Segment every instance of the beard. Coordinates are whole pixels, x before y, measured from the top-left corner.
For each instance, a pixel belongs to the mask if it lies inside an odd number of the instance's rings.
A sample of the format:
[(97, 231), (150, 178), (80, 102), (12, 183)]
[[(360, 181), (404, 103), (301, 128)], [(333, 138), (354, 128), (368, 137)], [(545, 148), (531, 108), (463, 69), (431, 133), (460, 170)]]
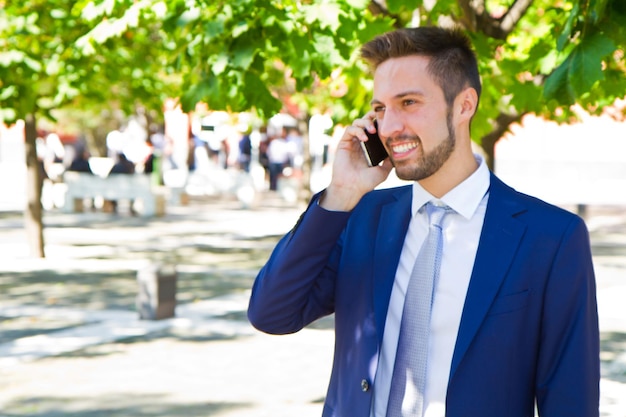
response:
[(419, 136), (413, 136), (409, 138), (416, 141), (421, 151), (420, 155), (417, 161), (405, 162), (398, 164), (391, 158), (395, 168), (397, 177), (403, 180), (418, 181), (429, 177), (438, 171), (449, 158), (455, 148), (456, 140), (455, 131), (452, 122), (452, 114), (450, 108), (446, 116), (446, 121), (448, 133), (448, 137), (434, 149), (427, 153), (423, 152), (423, 144)]

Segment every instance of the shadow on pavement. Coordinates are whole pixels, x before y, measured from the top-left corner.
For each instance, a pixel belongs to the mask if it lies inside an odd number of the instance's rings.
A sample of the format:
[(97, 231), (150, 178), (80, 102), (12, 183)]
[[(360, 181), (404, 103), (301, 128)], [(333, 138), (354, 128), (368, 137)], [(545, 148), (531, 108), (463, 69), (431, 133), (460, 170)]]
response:
[(601, 361), (603, 369), (603, 376), (606, 378), (617, 382), (626, 383), (626, 333), (618, 332), (606, 332), (601, 334)]
[[(221, 412), (231, 410), (248, 408), (249, 404), (241, 403), (211, 403), (185, 404), (167, 403), (167, 393), (162, 395), (143, 395), (139, 396), (125, 395), (94, 397), (86, 398), (82, 396), (70, 397), (41, 397), (35, 396), (9, 404), (10, 409), (14, 411), (10, 414), (0, 414), (4, 417), (20, 417), (24, 416), (35, 417), (101, 417), (124, 416), (145, 417), (170, 416), (203, 417), (210, 415), (216, 415)], [(68, 410), (67, 404), (74, 404), (73, 410)]]
[[(254, 401), (264, 405), (267, 398), (282, 391), (287, 399), (272, 406), (317, 405), (309, 415), (319, 415), (332, 351), (333, 315), (319, 320), (308, 327), (315, 333), (305, 333), (284, 339), (237, 331), (248, 324), (243, 308), (214, 313), (210, 318), (220, 325), (233, 326), (230, 333), (222, 327), (200, 327), (197, 322), (180, 326), (170, 326), (138, 336), (131, 336), (51, 356), (22, 365), (21, 369), (34, 375), (0, 371), (0, 387), (7, 392), (0, 417), (90, 417), (131, 416), (136, 417), (234, 415), (258, 416)], [(148, 261), (175, 265), (177, 272), (177, 304), (186, 305), (249, 291), (256, 275), (278, 240), (295, 222), (301, 211), (280, 212), (280, 207), (268, 207), (252, 211), (199, 204), (180, 212), (172, 211), (162, 218), (150, 219), (90, 212), (72, 216), (58, 213), (45, 216), (48, 260), (44, 262), (21, 261), (0, 266), (0, 304), (11, 306), (56, 307), (94, 311), (117, 310), (134, 313), (138, 290), (137, 269)], [(623, 286), (626, 275), (626, 215), (602, 208), (594, 211), (590, 229), (593, 254), (598, 267), (599, 289), (607, 291)], [(87, 318), (57, 317), (0, 317), (0, 343), (35, 335), (43, 335), (85, 325)], [(626, 333), (619, 327), (601, 333), (602, 377), (618, 386), (608, 401), (621, 401), (626, 375)], [(21, 236), (22, 220), (19, 213), (0, 213), (0, 230), (10, 246), (14, 236)], [(286, 366), (297, 363), (298, 369), (279, 369), (275, 361)], [(280, 391), (271, 383), (272, 371), (274, 382), (282, 383)], [(66, 371), (74, 378), (62, 383)], [(58, 388), (59, 396), (48, 392)], [(49, 387), (51, 378), (58, 387)], [(90, 387), (82, 391), (81, 382)], [(309, 355), (299, 353), (308, 348)], [(247, 365), (253, 360), (256, 368)], [(299, 384), (292, 381), (301, 376)], [(226, 393), (228, 383), (233, 388)], [(285, 348), (277, 352), (275, 346)], [(306, 416), (296, 412), (291, 415)]]

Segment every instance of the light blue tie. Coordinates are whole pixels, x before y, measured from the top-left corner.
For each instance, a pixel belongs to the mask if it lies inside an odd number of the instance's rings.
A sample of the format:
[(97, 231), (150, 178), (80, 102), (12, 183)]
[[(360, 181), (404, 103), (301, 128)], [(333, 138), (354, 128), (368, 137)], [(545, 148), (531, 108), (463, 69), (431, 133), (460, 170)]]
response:
[(453, 210), (448, 207), (442, 207), (427, 203), (426, 208), (429, 219), (429, 232), (417, 257), (412, 271), (406, 294), (395, 361), (387, 410), (387, 417), (422, 417), (424, 405), (424, 392), (426, 377), (429, 342), (430, 322), (434, 290), (439, 276), (443, 243), (442, 228), (441, 224), (445, 215)]

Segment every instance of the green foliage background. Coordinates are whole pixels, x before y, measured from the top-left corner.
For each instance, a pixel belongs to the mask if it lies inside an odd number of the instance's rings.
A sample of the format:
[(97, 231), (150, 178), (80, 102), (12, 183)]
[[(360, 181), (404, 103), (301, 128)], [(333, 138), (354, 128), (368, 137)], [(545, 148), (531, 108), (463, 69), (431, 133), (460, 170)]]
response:
[(369, 76), (358, 56), (359, 46), (379, 33), (398, 27), (435, 24), (460, 25), (470, 33), (476, 46), (484, 82), (481, 110), (473, 123), (474, 139), (480, 144), (487, 135), (498, 133), (529, 111), (561, 122), (573, 116), (569, 109), (574, 102), (595, 113), (626, 94), (624, 51), (626, 35), (626, 1), (617, 0), (439, 0), (431, 2), (396, 0), (381, 1), (349, 0), (234, 0), (27, 0), (5, 1), (0, 11), (0, 118), (10, 121), (30, 113), (50, 115), (50, 110), (61, 108), (100, 109), (108, 107), (130, 113), (139, 104), (158, 113), (166, 97), (179, 97), (185, 110), (192, 110), (197, 102), (206, 102), (211, 109), (236, 112), (252, 110), (267, 118), (289, 105), (298, 107), (302, 119), (315, 112), (329, 110), (337, 122), (349, 123), (368, 109), (371, 87)]
[(167, 98), (179, 98), (184, 110), (193, 110), (197, 102), (205, 102), (211, 110), (252, 111), (264, 119), (287, 108), (304, 123), (314, 112), (329, 112), (336, 122), (349, 123), (368, 110), (371, 92), (371, 78), (357, 55), (360, 45), (380, 33), (396, 28), (421, 25), (461, 25), (475, 42), (484, 84), (479, 111), (472, 124), (473, 140), (481, 145), (492, 168), (495, 143), (522, 115), (531, 112), (553, 120), (566, 121), (574, 116), (573, 103), (594, 114), (626, 95), (626, 66), (624, 56), (626, 41), (626, 0), (277, 0), (0, 0), (0, 121), (25, 120), (28, 200), (25, 221), (33, 254), (44, 257), (41, 206), (41, 177), (36, 154), (37, 123), (42, 119), (54, 119), (63, 111), (74, 116), (80, 126), (101, 129), (117, 115), (130, 115), (138, 109), (153, 117), (162, 117), (162, 106)]

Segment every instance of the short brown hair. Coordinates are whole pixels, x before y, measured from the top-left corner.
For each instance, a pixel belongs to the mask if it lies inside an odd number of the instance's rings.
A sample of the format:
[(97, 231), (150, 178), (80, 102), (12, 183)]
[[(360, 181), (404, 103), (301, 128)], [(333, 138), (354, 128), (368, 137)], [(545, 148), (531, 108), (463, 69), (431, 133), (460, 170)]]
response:
[(468, 86), (475, 89), (479, 98), (481, 93), (481, 83), (477, 65), (477, 59), (468, 36), (459, 29), (447, 29), (431, 26), (399, 29), (378, 36), (361, 47), (361, 56), (375, 69), (382, 63), (391, 58), (398, 58), (406, 56), (415, 55), (430, 57), (431, 61), (428, 65), (428, 71), (442, 89), (447, 103), (451, 106), (458, 94)]

